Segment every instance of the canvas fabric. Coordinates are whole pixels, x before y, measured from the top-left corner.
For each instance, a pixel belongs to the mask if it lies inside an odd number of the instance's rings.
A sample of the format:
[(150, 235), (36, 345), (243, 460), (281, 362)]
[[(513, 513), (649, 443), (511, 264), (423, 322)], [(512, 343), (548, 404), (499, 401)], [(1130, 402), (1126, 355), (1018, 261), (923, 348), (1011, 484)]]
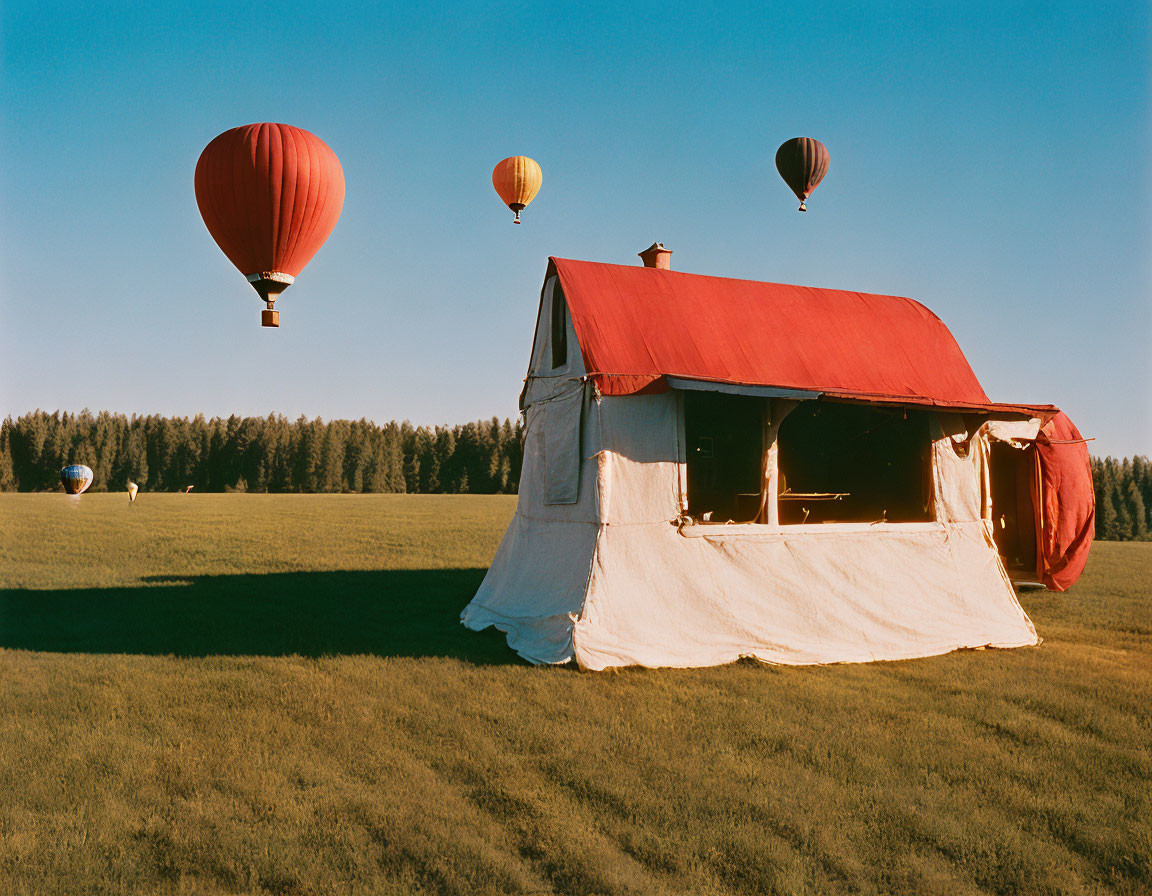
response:
[(1000, 562), (985, 521), (963, 523), (885, 524), (881, 527), (820, 526), (819, 531), (778, 531), (758, 535), (712, 531), (687, 536), (666, 523), (618, 529), (606, 526), (596, 547), (587, 601), (574, 623), (572, 653), (581, 668), (595, 670), (628, 665), (690, 667), (717, 665), (748, 656), (770, 663), (805, 664), (891, 660), (934, 655), (962, 648), (1027, 646), (1039, 643), (1034, 627), (1020, 606)]
[(933, 423), (934, 429), (932, 468), (934, 502), (936, 519), (956, 522), (986, 519), (990, 511), (989, 491), (987, 487), (988, 463), (988, 448), (986, 440), (970, 435), (962, 419), (956, 415), (936, 415)]
[[(750, 656), (769, 663), (803, 664), (905, 659), (964, 648), (1024, 646), (1039, 643), (1035, 629), (1020, 606), (998, 556), (983, 509), (986, 451), (978, 451), (936, 477), (938, 523), (795, 526), (678, 526), (684, 502), (684, 458), (677, 392), (663, 394), (582, 401), (579, 500), (566, 506), (545, 504), (548, 482), (542, 407), (530, 406), (518, 511), (478, 592), (461, 617), (466, 626), (478, 630), (490, 625), (506, 633), (510, 647), (533, 663), (574, 662), (588, 671), (632, 665), (686, 667), (714, 665)], [(954, 456), (950, 435), (942, 434), (933, 447), (934, 458)]]

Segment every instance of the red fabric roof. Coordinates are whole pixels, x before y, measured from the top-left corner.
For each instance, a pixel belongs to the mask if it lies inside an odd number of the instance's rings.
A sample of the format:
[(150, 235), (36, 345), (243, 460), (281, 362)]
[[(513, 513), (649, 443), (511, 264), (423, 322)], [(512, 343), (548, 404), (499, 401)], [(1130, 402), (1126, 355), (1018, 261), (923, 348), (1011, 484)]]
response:
[(559, 276), (588, 372), (606, 396), (665, 390), (667, 377), (812, 390), (834, 397), (964, 408), (988, 408), (992, 405), (949, 330), (932, 312), (911, 299), (852, 292), (696, 275), (639, 266), (612, 265), (553, 258), (550, 266)]

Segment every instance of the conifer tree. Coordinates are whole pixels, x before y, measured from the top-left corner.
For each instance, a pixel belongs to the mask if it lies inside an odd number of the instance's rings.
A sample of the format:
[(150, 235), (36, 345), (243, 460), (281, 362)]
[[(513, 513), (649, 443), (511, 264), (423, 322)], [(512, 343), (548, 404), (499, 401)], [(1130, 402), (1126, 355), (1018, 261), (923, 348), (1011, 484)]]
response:
[(384, 491), (391, 493), (404, 493), (405, 487), (404, 465), (400, 427), (393, 421), (385, 426), (382, 433), (382, 446), (386, 473)]
[(293, 472), (293, 490), (307, 492), (315, 491), (316, 472), (318, 467), (322, 447), (320, 430), (323, 424), (318, 417), (315, 421), (309, 421), (301, 415), (296, 424), (299, 434), (299, 438), (296, 445), (295, 462)]
[(1115, 485), (1110, 466), (1101, 463), (1098, 470), (1095, 481), (1096, 503), (1096, 537), (1103, 540), (1114, 540), (1117, 536), (1117, 513), (1112, 497)]
[(0, 491), (7, 491), (14, 490), (18, 487), (11, 449), (12, 418), (8, 416), (0, 425)]
[(325, 429), (317, 478), (319, 491), (337, 493), (343, 490), (345, 435), (337, 422), (330, 422)]
[(1108, 502), (1115, 511), (1114, 524), (1110, 532), (1106, 532), (1105, 539), (1117, 541), (1130, 540), (1132, 536), (1132, 519), (1118, 481), (1114, 481), (1109, 491)]
[(1135, 480), (1131, 479), (1128, 483), (1125, 503), (1130, 519), (1130, 533), (1129, 537), (1133, 540), (1143, 541), (1148, 539), (1149, 532), (1146, 511), (1141, 492)]

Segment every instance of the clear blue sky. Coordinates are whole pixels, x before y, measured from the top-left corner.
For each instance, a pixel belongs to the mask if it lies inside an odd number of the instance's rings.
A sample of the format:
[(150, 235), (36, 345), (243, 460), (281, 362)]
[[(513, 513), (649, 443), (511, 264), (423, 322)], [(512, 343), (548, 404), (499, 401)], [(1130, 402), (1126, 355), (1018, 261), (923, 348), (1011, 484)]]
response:
[[(678, 270), (913, 296), (948, 323), (993, 399), (1057, 403), (1092, 437), (1094, 453), (1152, 454), (1152, 270), (1149, 9), (1147, 3), (731, 4), (407, 4), (51, 4), (5, 0), (0, 120), (0, 415), (56, 408), (213, 415), (284, 413), (436, 423), (515, 415), (547, 255), (625, 263), (656, 239), (669, 245)], [(227, 128), (266, 119), (313, 130), (338, 153), (348, 182), (344, 214), (326, 245), (281, 300), (281, 329), (259, 327), (259, 299), (215, 246), (200, 220), (192, 190), (195, 160), (210, 139)], [(831, 171), (802, 216), (773, 168), (775, 147), (796, 134), (818, 137), (832, 152)], [(491, 189), (490, 172), (496, 160), (528, 154), (544, 167), (543, 189), (518, 228)]]

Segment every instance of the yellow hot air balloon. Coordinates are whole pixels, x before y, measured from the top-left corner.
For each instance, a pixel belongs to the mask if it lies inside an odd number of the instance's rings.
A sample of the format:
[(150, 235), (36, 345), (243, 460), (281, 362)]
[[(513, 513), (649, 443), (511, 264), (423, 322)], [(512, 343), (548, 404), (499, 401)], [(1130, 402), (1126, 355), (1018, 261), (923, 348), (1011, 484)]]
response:
[(492, 176), (493, 186), (502, 200), (515, 214), (514, 223), (520, 224), (519, 213), (532, 201), (539, 191), (542, 180), (542, 172), (538, 163), (526, 156), (515, 156), (504, 159), (495, 166)]

